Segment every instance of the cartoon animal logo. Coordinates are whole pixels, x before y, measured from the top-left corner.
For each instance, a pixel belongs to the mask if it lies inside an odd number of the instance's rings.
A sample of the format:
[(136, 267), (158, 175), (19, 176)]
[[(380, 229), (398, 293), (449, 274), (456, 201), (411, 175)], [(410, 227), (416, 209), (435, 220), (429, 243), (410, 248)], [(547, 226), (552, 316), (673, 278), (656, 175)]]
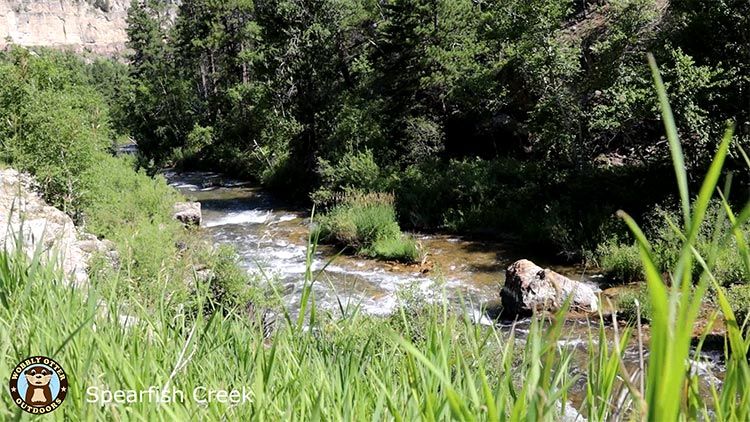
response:
[(63, 369), (56, 361), (44, 356), (34, 356), (26, 359), (16, 365), (12, 372), (9, 387), (13, 400), (22, 410), (34, 414), (45, 414), (53, 411), (61, 405), (67, 394), (68, 386), (68, 379)]

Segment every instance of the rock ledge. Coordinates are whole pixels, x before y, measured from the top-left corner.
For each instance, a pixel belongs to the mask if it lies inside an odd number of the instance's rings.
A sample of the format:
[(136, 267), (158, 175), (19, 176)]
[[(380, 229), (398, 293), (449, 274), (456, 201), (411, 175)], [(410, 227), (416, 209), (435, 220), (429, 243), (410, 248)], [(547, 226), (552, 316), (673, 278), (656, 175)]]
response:
[(99, 240), (95, 236), (79, 231), (69, 216), (57, 208), (47, 205), (37, 192), (36, 186), (32, 177), (12, 169), (1, 169), (0, 174), (0, 250), (13, 250), (16, 246), (16, 240), (21, 239), (23, 251), (31, 257), (38, 248), (42, 248), (42, 260), (58, 262), (68, 281), (75, 285), (82, 285), (88, 282), (89, 259), (96, 254), (102, 254), (116, 265), (118, 258), (113, 242)]

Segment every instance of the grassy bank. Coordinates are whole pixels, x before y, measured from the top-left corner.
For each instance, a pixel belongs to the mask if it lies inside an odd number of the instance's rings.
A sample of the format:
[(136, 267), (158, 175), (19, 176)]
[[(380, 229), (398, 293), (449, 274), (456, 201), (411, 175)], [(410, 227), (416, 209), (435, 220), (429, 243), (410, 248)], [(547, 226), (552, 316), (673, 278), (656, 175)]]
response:
[[(727, 216), (727, 212), (738, 213), (728, 202), (724, 204), (717, 200), (707, 207), (707, 219), (696, 232), (695, 249), (703, 256), (712, 256), (712, 273), (717, 282), (729, 290), (728, 298), (733, 310), (744, 318), (750, 308), (750, 303), (746, 300), (750, 295), (750, 268), (747, 264), (742, 244), (750, 233), (750, 224), (745, 223), (735, 224)], [(654, 264), (660, 274), (665, 275), (678, 262), (680, 254), (680, 243), (683, 235), (675, 229), (681, 219), (678, 211), (669, 211), (659, 207), (647, 221), (643, 231), (651, 241)], [(637, 241), (619, 241), (614, 237), (597, 248), (598, 262), (612, 282), (641, 282), (645, 279), (646, 269), (639, 255)], [(635, 300), (640, 299), (644, 303), (645, 291), (625, 295), (620, 300), (621, 307), (633, 314)], [(691, 282), (698, 283), (700, 274), (696, 273)], [(714, 301), (716, 298), (712, 288), (708, 299)]]
[[(87, 291), (72, 291), (60, 282), (54, 269), (40, 266), (23, 256), (0, 252), (0, 271), (4, 304), (0, 309), (0, 377), (6, 379), (13, 364), (22, 356), (38, 353), (54, 356), (64, 367), (70, 379), (70, 391), (64, 405), (52, 415), (57, 418), (82, 420), (119, 419), (161, 420), (214, 419), (354, 420), (471, 418), (470, 415), (494, 419), (499, 415), (536, 415), (541, 419), (552, 419), (559, 415), (559, 402), (566, 399), (566, 391), (572, 380), (565, 351), (560, 352), (539, 324), (534, 325), (526, 346), (494, 328), (482, 329), (437, 307), (416, 314), (404, 313), (385, 320), (353, 314), (339, 321), (318, 320), (309, 330), (295, 324), (283, 325), (274, 333), (269, 345), (255, 320), (236, 314), (193, 318), (189, 314), (171, 311), (173, 304), (162, 302), (152, 312), (141, 307), (137, 297), (109, 294), (103, 283)], [(119, 404), (86, 402), (102, 398), (101, 390), (146, 390), (149, 386), (186, 391), (186, 401), (166, 404), (145, 403)], [(197, 385), (217, 389), (246, 388), (251, 401), (234, 405), (214, 402), (203, 407), (191, 396)], [(18, 411), (3, 394), (0, 418), (11, 419)], [(122, 315), (130, 315), (130, 325), (123, 327)], [(558, 374), (553, 380), (539, 374)], [(402, 327), (406, 332), (396, 332), (393, 327)]]

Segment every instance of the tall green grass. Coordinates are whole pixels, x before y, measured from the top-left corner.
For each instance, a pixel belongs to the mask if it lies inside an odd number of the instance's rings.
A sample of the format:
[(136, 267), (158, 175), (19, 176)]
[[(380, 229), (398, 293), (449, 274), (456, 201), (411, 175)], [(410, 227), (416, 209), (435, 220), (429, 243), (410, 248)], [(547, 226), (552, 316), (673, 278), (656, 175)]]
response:
[[(550, 327), (535, 320), (525, 341), (516, 340), (514, 334), (478, 326), (443, 307), (431, 307), (423, 316), (422, 333), (396, 332), (394, 327), (412, 327), (408, 309), (386, 320), (353, 313), (343, 319), (314, 318), (299, 324), (284, 324), (267, 340), (259, 322), (237, 314), (176, 315), (167, 297), (154, 311), (142, 308), (134, 297), (106, 296), (96, 287), (76, 290), (64, 284), (55, 268), (23, 253), (2, 251), (0, 255), (0, 276), (3, 281), (4, 302), (0, 310), (0, 378), (7, 379), (14, 364), (27, 355), (40, 354), (54, 356), (64, 367), (70, 379), (70, 391), (64, 405), (50, 416), (57, 419), (80, 420), (218, 420), (393, 420), (496, 419), (501, 416), (513, 419), (550, 419), (558, 417), (573, 379), (570, 369), (571, 350), (558, 347), (562, 319)], [(252, 401), (236, 405), (213, 403), (203, 407), (189, 399), (182, 403), (87, 404), (86, 400), (89, 387), (145, 390), (152, 386), (181, 389), (188, 394), (196, 387), (248, 389)], [(26, 418), (3, 393), (0, 419)]]
[[(683, 217), (682, 223), (670, 222), (676, 233), (680, 233), (682, 245), (677, 263), (669, 274), (670, 284), (665, 283), (655, 263), (650, 243), (633, 219), (624, 212), (619, 213), (636, 237), (644, 267), (652, 312), (648, 367), (641, 408), (649, 421), (668, 421), (697, 418), (700, 413), (711, 419), (702, 400), (692, 393), (689, 367), (690, 349), (694, 326), (709, 285), (716, 289), (719, 304), (726, 322), (728, 342), (727, 369), (724, 386), (719, 393), (714, 385), (715, 416), (722, 420), (747, 420), (750, 415), (750, 396), (748, 392), (750, 369), (747, 358), (749, 340), (744, 337), (721, 286), (712, 274), (720, 233), (716, 233), (714, 247), (707, 256), (701, 256), (695, 246), (699, 231), (704, 221), (709, 204), (716, 193), (733, 134), (730, 126), (720, 144), (695, 201), (690, 200), (683, 154), (665, 88), (654, 59), (649, 58), (658, 94), (680, 195)], [(728, 218), (735, 228), (741, 227), (742, 221), (734, 216), (722, 194)], [(748, 253), (743, 233), (734, 230), (744, 255)], [(693, 274), (696, 270), (700, 273), (699, 282), (693, 286)], [(750, 217), (750, 203), (742, 215), (745, 219)], [(717, 219), (714, 227), (721, 228), (721, 221)]]

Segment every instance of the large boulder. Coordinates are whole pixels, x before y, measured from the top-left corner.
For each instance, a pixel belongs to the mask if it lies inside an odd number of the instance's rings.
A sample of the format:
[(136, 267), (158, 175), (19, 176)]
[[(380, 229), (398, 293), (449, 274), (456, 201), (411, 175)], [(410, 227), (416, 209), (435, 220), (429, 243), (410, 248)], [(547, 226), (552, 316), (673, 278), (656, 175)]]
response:
[(200, 226), (202, 219), (201, 202), (179, 202), (174, 205), (173, 214), (173, 218), (181, 222), (187, 226)]
[(72, 219), (62, 211), (45, 203), (38, 193), (32, 177), (12, 169), (2, 169), (0, 173), (0, 250), (13, 250), (18, 244), (18, 239), (24, 252), (30, 257), (36, 252), (41, 251), (41, 260), (57, 262), (64, 273), (67, 281), (77, 285), (85, 284), (88, 280), (88, 266), (90, 258), (96, 254), (101, 254), (113, 261), (117, 261), (117, 254), (114, 246), (111, 242), (98, 240), (95, 236), (81, 232), (76, 228)]
[(504, 310), (516, 314), (527, 314), (535, 312), (557, 312), (569, 297), (571, 298), (570, 309), (583, 312), (596, 312), (599, 308), (597, 295), (591, 286), (568, 278), (548, 269), (543, 269), (525, 258), (510, 265), (506, 270), (506, 276), (505, 285), (501, 293)]

